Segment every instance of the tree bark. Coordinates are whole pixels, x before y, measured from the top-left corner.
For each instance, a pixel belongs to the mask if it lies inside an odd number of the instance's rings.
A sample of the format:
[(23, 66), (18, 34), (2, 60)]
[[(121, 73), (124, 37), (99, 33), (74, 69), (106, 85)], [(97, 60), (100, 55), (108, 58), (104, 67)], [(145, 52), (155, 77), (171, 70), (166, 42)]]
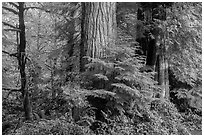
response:
[[(116, 3), (112, 2), (88, 2), (86, 3), (82, 3), (82, 39), (83, 45), (81, 45), (82, 50), (81, 51), (83, 55), (80, 57), (88, 56), (92, 58), (99, 58), (103, 57), (108, 54), (107, 47), (110, 47), (115, 45), (116, 33)], [(83, 60), (82, 62), (81, 60), (83, 71), (84, 69), (84, 65), (88, 63), (87, 60)]]
[[(160, 65), (155, 67), (158, 68), (157, 74), (158, 72), (158, 77), (157, 77), (159, 85), (161, 85), (162, 92), (160, 97), (168, 99), (169, 97), (169, 84), (168, 67), (167, 51), (165, 43), (166, 36), (165, 38), (165, 30), (161, 29), (163, 28), (158, 27), (158, 29), (156, 29), (157, 37), (157, 47), (159, 47), (158, 56), (159, 56), (156, 64)], [(163, 4), (161, 9), (160, 7), (161, 13), (158, 17), (159, 20), (164, 21), (166, 20), (166, 15), (165, 4), (164, 6)], [(164, 29), (165, 28), (164, 24), (160, 24), (161, 27), (162, 25)]]
[[(70, 30), (71, 28), (69, 35), (69, 39), (67, 43), (68, 47), (67, 50), (68, 48), (68, 55), (66, 57), (68, 61), (69, 59), (69, 58), (74, 56), (75, 45), (77, 44), (75, 44), (76, 38), (78, 36), (75, 36), (76, 30), (77, 32), (76, 27), (76, 23), (75, 19), (73, 19), (70, 23), (70, 27), (71, 25)], [(74, 71), (73, 70), (75, 65), (76, 64), (72, 63), (67, 67), (66, 72)], [(74, 17), (75, 10), (72, 10), (70, 13), (71, 18), (75, 18)], [(76, 6), (76, 3), (73, 3), (73, 6)]]
[[(161, 87), (162, 91), (162, 96), (164, 99), (165, 95), (165, 64), (164, 57), (164, 53), (163, 48), (159, 56), (159, 63), (158, 78), (158, 82)], [(161, 46), (162, 49), (164, 45), (163, 44), (159, 46)]]
[(85, 32), (84, 28), (85, 22), (85, 4), (86, 3), (82, 2), (81, 7), (81, 11), (82, 15), (80, 16), (82, 16), (81, 21), (81, 36), (80, 51), (80, 57), (79, 61), (80, 65), (80, 72), (86, 71), (85, 70), (85, 65), (86, 61), (84, 57), (86, 56), (85, 43), (85, 39), (86, 41), (85, 36)]
[(19, 14), (18, 12), (19, 20), (20, 37), (20, 42), (17, 49), (18, 57), (18, 63), (20, 71), (21, 81), (21, 90), (23, 98), (23, 106), (25, 114), (25, 119), (27, 120), (31, 120), (32, 118), (32, 110), (30, 101), (29, 96), (29, 94), (26, 87), (27, 82), (26, 79), (26, 74), (25, 70), (26, 60), (25, 52), (26, 44), (25, 30), (24, 17), (24, 2), (19, 2)]
[(169, 99), (169, 95), (170, 97), (169, 93), (170, 89), (169, 88), (169, 76), (168, 69), (169, 71), (168, 66), (169, 68), (168, 61), (166, 55), (165, 56), (164, 60), (165, 64), (165, 98), (168, 99)]
[(162, 98), (164, 98), (168, 99), (169, 97), (169, 83), (168, 68), (168, 61), (166, 57), (166, 51), (164, 45), (159, 45), (163, 48), (159, 56), (159, 61), (158, 59), (159, 64), (158, 71), (158, 81), (159, 85), (161, 85), (162, 92), (161, 96), (162, 94)]

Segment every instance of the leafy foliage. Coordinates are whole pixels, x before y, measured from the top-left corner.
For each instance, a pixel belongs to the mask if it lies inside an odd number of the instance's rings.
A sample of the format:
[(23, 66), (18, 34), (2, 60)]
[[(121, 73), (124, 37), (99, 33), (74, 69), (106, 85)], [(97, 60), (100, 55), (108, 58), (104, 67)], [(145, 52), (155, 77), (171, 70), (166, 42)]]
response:
[(179, 89), (175, 90), (177, 89), (172, 90), (170, 94), (171, 94), (171, 99), (173, 103), (175, 103), (179, 111), (187, 111), (185, 112), (193, 111), (199, 115), (203, 115), (201, 114), (202, 112), (202, 96), (201, 87), (195, 87), (189, 90), (185, 89)]
[[(142, 132), (143, 135), (146, 131), (146, 134), (160, 134), (158, 135), (163, 134), (169, 135), (176, 134), (187, 134), (187, 135), (189, 134), (187, 129), (186, 128), (186, 127), (181, 124), (182, 117), (181, 116), (176, 109), (173, 104), (165, 100), (154, 99), (151, 103), (150, 111), (149, 114), (151, 121), (150, 123), (141, 123), (137, 125), (137, 129), (143, 129)], [(139, 134), (141, 134), (140, 130), (139, 132), (138, 130)]]
[[(153, 74), (149, 73), (141, 73), (139, 69), (142, 65), (140, 62), (141, 61), (134, 56), (134, 48), (122, 45), (120, 45), (113, 49), (106, 49), (111, 51), (110, 55), (100, 59), (88, 58), (90, 63), (86, 65), (87, 69), (82, 75), (84, 80), (83, 81), (83, 86), (88, 89), (93, 91), (93, 94), (98, 93), (96, 97), (103, 98), (109, 95), (109, 98), (105, 98), (111, 102), (113, 100), (112, 106), (110, 106), (112, 111), (115, 110), (119, 111), (120, 114), (124, 114), (127, 111), (132, 111), (134, 114), (134, 109), (138, 108), (142, 108), (152, 99), (153, 95), (160, 91), (156, 84), (156, 83), (153, 79)], [(102, 91), (102, 89), (105, 90), (106, 91)]]
[[(14, 92), (10, 90), (3, 90), (2, 94), (3, 96), (2, 104), (3, 134), (28, 135), (82, 135), (92, 134), (115, 135), (159, 135), (182, 134), (186, 135), (195, 130), (201, 131), (202, 123), (202, 115), (201, 64), (201, 3), (173, 3), (165, 5), (168, 11), (166, 21), (153, 20), (155, 22), (146, 22), (137, 19), (138, 8), (142, 8), (146, 9), (151, 7), (153, 12), (159, 12), (154, 8), (164, 3), (117, 3), (117, 44), (112, 47), (105, 48), (108, 54), (102, 58), (94, 58), (86, 57), (90, 62), (87, 64), (85, 73), (79, 74), (79, 53), (80, 35), (81, 3), (70, 2), (66, 3), (56, 2), (58, 3), (26, 3), (26, 7), (34, 6), (25, 13), (27, 48), (27, 64), (26, 69), (28, 90), (31, 97), (33, 116), (33, 121), (24, 121), (22, 104), (20, 92)], [(160, 92), (160, 88), (154, 80), (154, 72), (141, 72), (141, 70), (144, 66), (145, 56), (136, 55), (139, 45), (134, 39), (145, 37), (145, 33), (153, 30), (158, 24), (162, 24), (161, 29), (165, 30), (165, 42), (167, 50), (170, 67), (174, 76), (171, 94), (173, 94), (170, 101), (155, 98), (155, 95)], [(11, 58), (17, 47), (15, 33), (7, 30), (8, 28), (4, 22), (2, 44), (5, 51), (3, 54), (3, 69), (2, 76), (3, 88), (18, 88), (20, 83), (16, 59)], [(8, 22), (15, 26), (17, 20), (14, 15), (3, 10), (3, 21)], [(4, 6), (14, 7), (15, 3), (3, 3)], [(185, 113), (180, 110), (183, 109)]]
[(201, 13), (201, 3), (175, 3), (168, 13), (167, 24), (167, 28), (168, 36), (166, 40), (166, 42), (168, 46), (170, 66), (175, 74), (176, 78), (183, 82), (185, 82), (193, 86), (199, 84), (201, 84), (202, 79), (201, 76), (201, 67), (202, 69), (201, 62), (201, 52), (202, 54), (201, 45), (201, 25), (201, 19), (202, 17), (200, 13)]
[(34, 123), (24, 123), (24, 125), (16, 131), (15, 135), (83, 135), (92, 134), (92, 132), (87, 128), (83, 128), (79, 126), (74, 123), (70, 123), (64, 119), (60, 118), (62, 119), (48, 120), (42, 120), (38, 122)]

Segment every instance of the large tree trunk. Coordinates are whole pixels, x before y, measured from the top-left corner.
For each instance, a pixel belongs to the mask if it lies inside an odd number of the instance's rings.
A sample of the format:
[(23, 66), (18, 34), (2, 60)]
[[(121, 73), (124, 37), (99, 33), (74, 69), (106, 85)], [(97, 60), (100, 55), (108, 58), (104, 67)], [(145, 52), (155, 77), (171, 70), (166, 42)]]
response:
[(31, 120), (32, 118), (32, 110), (28, 91), (26, 87), (27, 82), (26, 81), (26, 74), (25, 70), (26, 60), (25, 52), (26, 44), (25, 32), (24, 15), (24, 2), (19, 2), (19, 21), (20, 37), (20, 45), (19, 43), (17, 51), (18, 55), (18, 63), (20, 71), (21, 81), (21, 89), (23, 97), (23, 104), (25, 115), (25, 119), (27, 120)]
[[(116, 33), (116, 3), (110, 2), (88, 2), (86, 3), (82, 3), (82, 39), (83, 45), (81, 45), (81, 50), (82, 54), (81, 59), (85, 56), (88, 56), (92, 58), (98, 58), (103, 57), (108, 54), (106, 51), (106, 47), (114, 46), (115, 45)], [(82, 70), (84, 70), (84, 65), (89, 62), (86, 61), (88, 60), (83, 60), (81, 65)]]

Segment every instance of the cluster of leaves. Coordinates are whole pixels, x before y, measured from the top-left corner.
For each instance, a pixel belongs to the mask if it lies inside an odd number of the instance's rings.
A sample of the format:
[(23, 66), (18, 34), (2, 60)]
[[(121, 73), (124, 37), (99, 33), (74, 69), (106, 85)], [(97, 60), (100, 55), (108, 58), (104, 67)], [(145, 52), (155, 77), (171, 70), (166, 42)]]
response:
[(181, 135), (185, 134), (189, 134), (188, 131), (184, 125), (182, 125), (181, 120), (182, 122), (182, 118), (181, 116), (174, 105), (174, 104), (167, 100), (155, 99), (155, 100), (151, 102), (150, 112), (150, 116), (152, 121), (151, 123), (151, 127), (157, 127), (153, 129), (158, 132), (152, 134), (165, 134), (169, 135), (174, 134)]
[(166, 39), (166, 43), (168, 50), (169, 56), (168, 54), (170, 66), (172, 69), (177, 79), (192, 86), (199, 85), (201, 85), (202, 78), (201, 75), (201, 70), (202, 66), (201, 59), (202, 52), (201, 45), (201, 36), (202, 32), (201, 31), (202, 23), (201, 21), (202, 15), (200, 14), (202, 9), (201, 3), (198, 3), (195, 2), (191, 3), (174, 3), (174, 5), (170, 9), (167, 14), (168, 15), (166, 23), (166, 28), (168, 33)]
[(170, 92), (170, 101), (175, 104), (176, 107), (180, 113), (182, 117), (182, 119), (181, 123), (186, 126), (191, 133), (197, 135), (197, 134), (201, 134), (202, 130), (202, 88), (200, 87), (193, 87), (195, 88), (187, 89), (183, 88), (175, 89)]
[(198, 132), (194, 134), (202, 133), (202, 117), (192, 112), (187, 113), (189, 114), (183, 113), (181, 113), (181, 114), (183, 118), (182, 123), (190, 130), (188, 131), (194, 132)]
[(58, 47), (52, 50), (48, 56), (50, 58), (59, 58), (61, 59), (57, 62), (60, 62), (61, 66), (61, 70), (63, 70), (63, 73), (68, 73), (73, 70), (76, 72), (78, 70), (79, 62), (75, 60), (78, 60), (79, 52), (78, 46), (80, 43), (80, 20), (81, 16), (80, 7), (80, 3), (75, 2), (61, 3), (63, 2), (58, 2), (56, 3), (43, 3), (45, 9), (49, 10), (52, 14), (54, 19), (55, 19), (55, 23), (53, 26), (55, 33), (55, 37)]
[(202, 92), (201, 87), (196, 87), (189, 90), (185, 89), (176, 89), (172, 90), (170, 94), (172, 95), (171, 97), (171, 101), (176, 105), (179, 111), (184, 112), (182, 111), (186, 112), (193, 111), (193, 112), (199, 114), (197, 115), (202, 115)]
[[(184, 83), (186, 83), (192, 86), (201, 85), (202, 78), (201, 75), (201, 56), (202, 52), (201, 47), (201, 39), (202, 15), (200, 14), (202, 9), (201, 3), (197, 2), (187, 3), (153, 3), (138, 3), (135, 5), (133, 4), (129, 5), (128, 3), (122, 4), (118, 3), (117, 17), (118, 27), (124, 30), (128, 34), (129, 34), (135, 38), (140, 38), (145, 37), (144, 35), (145, 31), (149, 31), (153, 30), (153, 34), (156, 26), (160, 27), (164, 31), (165, 39), (165, 45), (167, 52), (166, 54), (168, 58), (170, 66), (172, 70), (176, 77), (176, 79)], [(137, 20), (137, 8), (141, 9), (143, 11), (148, 10), (152, 10), (153, 21)], [(161, 20), (156, 16), (161, 14), (158, 12), (166, 10), (166, 20)]]

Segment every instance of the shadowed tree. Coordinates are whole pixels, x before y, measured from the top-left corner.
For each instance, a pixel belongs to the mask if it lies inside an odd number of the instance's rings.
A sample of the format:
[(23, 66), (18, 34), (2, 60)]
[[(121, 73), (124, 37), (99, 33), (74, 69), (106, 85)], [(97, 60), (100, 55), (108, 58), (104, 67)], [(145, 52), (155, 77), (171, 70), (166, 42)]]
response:
[[(17, 35), (16, 36), (17, 42), (16, 40), (17, 49), (17, 53), (11, 54), (7, 52), (3, 52), (9, 55), (17, 58), (18, 62), (18, 67), (20, 71), (20, 77), (21, 85), (20, 89), (16, 90), (17, 89), (12, 89), (9, 91), (20, 91), (22, 94), (23, 102), (23, 106), (26, 120), (31, 120), (32, 118), (32, 110), (29, 97), (29, 93), (27, 88), (26, 69), (26, 59), (27, 61), (26, 52), (26, 43), (25, 26), (25, 22), (24, 11), (27, 9), (24, 2), (20, 2), (16, 3), (7, 3), (7, 5), (2, 7), (4, 8), (3, 9), (12, 13), (18, 16), (18, 23), (20, 24), (16, 24), (16, 27), (11, 24), (4, 22), (2, 23), (6, 26), (10, 27), (12, 29), (8, 29), (8, 31), (15, 31)], [(13, 6), (14, 7), (10, 7), (8, 6), (9, 4)]]
[(161, 87), (162, 92), (161, 95), (162, 98), (168, 98), (169, 90), (168, 68), (168, 62), (166, 53), (165, 36), (166, 31), (164, 26), (166, 19), (166, 6), (170, 6), (172, 4), (170, 3), (141, 3), (141, 4), (143, 11), (139, 11), (137, 12), (142, 12), (144, 13), (140, 13), (145, 21), (145, 22), (150, 23), (148, 24), (154, 23), (153, 28), (150, 29), (148, 33), (149, 33), (147, 37), (148, 39), (147, 52), (146, 65), (145, 67), (151, 71), (155, 71), (156, 72), (155, 77), (155, 79)]

